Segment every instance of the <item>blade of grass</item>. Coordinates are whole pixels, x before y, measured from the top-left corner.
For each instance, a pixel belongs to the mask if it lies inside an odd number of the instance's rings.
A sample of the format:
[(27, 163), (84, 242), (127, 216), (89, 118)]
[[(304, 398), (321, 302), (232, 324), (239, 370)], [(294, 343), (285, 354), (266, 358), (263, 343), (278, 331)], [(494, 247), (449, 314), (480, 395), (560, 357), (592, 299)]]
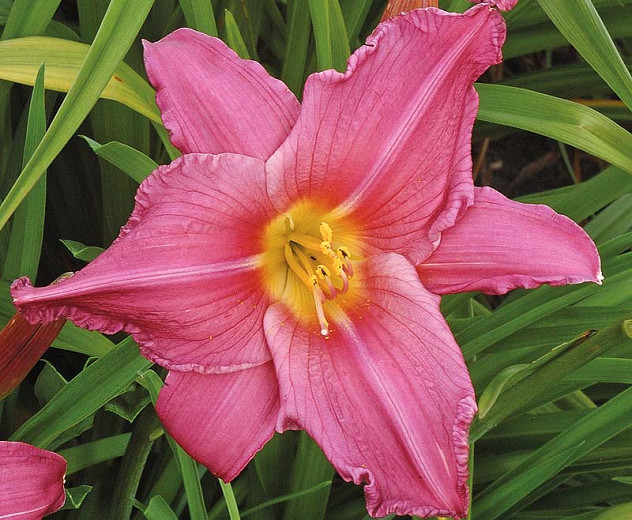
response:
[(73, 134), (92, 108), (136, 36), (150, 9), (154, 0), (138, 0), (132, 3), (122, 0), (112, 0), (98, 33), (88, 53), (75, 82), (70, 90), (42, 140), (16, 182), (0, 206), (0, 228), (4, 226), (17, 207)]

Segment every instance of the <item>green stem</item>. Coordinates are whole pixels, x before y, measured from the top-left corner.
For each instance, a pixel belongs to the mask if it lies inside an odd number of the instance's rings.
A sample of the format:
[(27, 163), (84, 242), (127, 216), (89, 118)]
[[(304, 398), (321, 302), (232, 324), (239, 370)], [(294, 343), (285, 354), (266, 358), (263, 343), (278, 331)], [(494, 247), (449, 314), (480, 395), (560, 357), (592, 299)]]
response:
[(222, 492), (224, 496), (229, 514), (230, 520), (240, 520), (240, 516), (237, 504), (234, 493), (232, 487), (230, 483), (226, 483), (222, 480), (218, 479)]
[(112, 504), (110, 509), (109, 520), (122, 520), (129, 519), (132, 512), (134, 498), (152, 445), (154, 441), (152, 434), (160, 425), (157, 417), (152, 407), (148, 406), (143, 410), (134, 423), (134, 428), (119, 471), (119, 476), (113, 496)]

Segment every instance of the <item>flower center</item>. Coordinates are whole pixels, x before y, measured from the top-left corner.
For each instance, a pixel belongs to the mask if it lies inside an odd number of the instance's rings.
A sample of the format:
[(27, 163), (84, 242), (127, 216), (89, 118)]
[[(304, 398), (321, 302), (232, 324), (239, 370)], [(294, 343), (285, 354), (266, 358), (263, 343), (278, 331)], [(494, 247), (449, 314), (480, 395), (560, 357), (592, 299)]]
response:
[(354, 274), (349, 248), (341, 244), (336, 240), (331, 226), (326, 222), (317, 220), (314, 209), (303, 205), (275, 220), (268, 228), (264, 242), (266, 251), (264, 263), (267, 281), (275, 295), (290, 305), (299, 316), (305, 316), (305, 306), (311, 307), (311, 315), (317, 318), (321, 335), (329, 335), (329, 323), (326, 316), (325, 307), (327, 301), (338, 301), (348, 292), (350, 281)]

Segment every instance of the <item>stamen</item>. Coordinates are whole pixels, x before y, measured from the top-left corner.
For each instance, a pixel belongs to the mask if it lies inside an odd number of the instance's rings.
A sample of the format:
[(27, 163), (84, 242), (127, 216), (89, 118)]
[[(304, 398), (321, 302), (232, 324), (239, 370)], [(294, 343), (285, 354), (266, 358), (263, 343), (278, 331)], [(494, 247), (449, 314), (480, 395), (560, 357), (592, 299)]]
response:
[(319, 322), (321, 329), (320, 331), (321, 335), (326, 336), (329, 334), (329, 324), (325, 317), (323, 305), (325, 298), (324, 294), (318, 283), (316, 276), (312, 275), (311, 279), (313, 288), (314, 301)]
[(331, 271), (325, 266), (321, 264), (316, 267), (316, 272), (320, 279), (325, 281), (329, 290), (330, 294), (329, 299), (335, 299), (337, 292), (331, 280)]
[(311, 236), (294, 233), (288, 234), (288, 239), (293, 242), (302, 246), (309, 250), (316, 251), (321, 251), (321, 241)]
[(289, 243), (285, 244), (284, 252), (285, 258), (288, 265), (293, 272), (309, 287), (311, 282), (308, 274), (296, 259), (294, 255), (291, 247)]
[(319, 226), (319, 230), (323, 241), (331, 242), (333, 239), (333, 232), (330, 226), (325, 222), (321, 222)]
[(353, 277), (354, 272), (352, 264), (350, 260), (350, 256), (348, 248), (342, 246), (337, 248), (338, 256), (342, 258), (344, 268), (350, 278)]
[(342, 278), (343, 286), (341, 290), (342, 293), (346, 293), (348, 291), (349, 287), (349, 282), (348, 277), (346, 273), (342, 268), (338, 273), (341, 278)]

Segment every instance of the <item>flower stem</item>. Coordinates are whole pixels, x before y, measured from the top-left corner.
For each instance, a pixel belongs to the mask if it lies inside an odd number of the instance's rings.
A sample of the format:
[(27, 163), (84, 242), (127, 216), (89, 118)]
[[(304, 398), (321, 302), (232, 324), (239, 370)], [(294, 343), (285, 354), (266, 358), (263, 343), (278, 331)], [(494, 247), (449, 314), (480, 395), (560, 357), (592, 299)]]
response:
[(222, 479), (218, 479), (224, 498), (226, 502), (229, 514), (230, 520), (240, 520), (240, 516), (234, 493), (232, 487), (230, 483), (225, 483)]
[(109, 514), (109, 520), (118, 520), (130, 518), (134, 498), (152, 445), (154, 441), (153, 432), (161, 425), (152, 407), (148, 405), (140, 414), (134, 423), (134, 428), (119, 471), (119, 477), (114, 491), (112, 503)]

